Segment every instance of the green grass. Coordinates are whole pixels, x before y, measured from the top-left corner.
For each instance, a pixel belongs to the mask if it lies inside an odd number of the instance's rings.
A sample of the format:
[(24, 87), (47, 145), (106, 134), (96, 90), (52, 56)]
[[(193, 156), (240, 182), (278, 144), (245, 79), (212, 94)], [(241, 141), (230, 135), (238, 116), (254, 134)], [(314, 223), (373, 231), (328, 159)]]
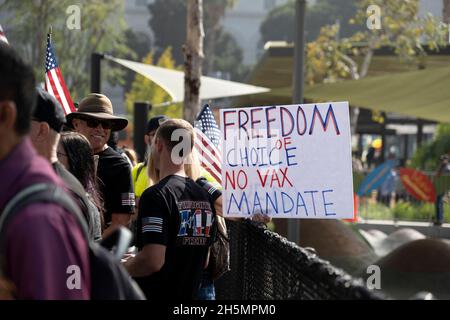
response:
[[(400, 201), (392, 208), (391, 208), (379, 203), (361, 205), (359, 209), (359, 216), (364, 219), (385, 220), (392, 220), (417, 221), (433, 221), (435, 214), (435, 206), (431, 203), (415, 203)], [(450, 223), (450, 207), (448, 204), (444, 204), (444, 222)]]

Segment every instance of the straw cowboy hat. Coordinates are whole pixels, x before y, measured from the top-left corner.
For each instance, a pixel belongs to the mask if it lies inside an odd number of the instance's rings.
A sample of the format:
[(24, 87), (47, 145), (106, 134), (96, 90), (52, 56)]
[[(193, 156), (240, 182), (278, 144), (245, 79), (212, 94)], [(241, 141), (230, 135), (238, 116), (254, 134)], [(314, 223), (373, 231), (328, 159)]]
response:
[(112, 131), (119, 131), (125, 128), (128, 124), (128, 120), (125, 118), (114, 116), (113, 111), (113, 107), (111, 102), (109, 98), (102, 94), (95, 93), (91, 93), (80, 102), (77, 112), (72, 112), (66, 116), (67, 123), (72, 126), (72, 120), (76, 118), (84, 118), (88, 117), (97, 119), (102, 120), (107, 120), (112, 122)]

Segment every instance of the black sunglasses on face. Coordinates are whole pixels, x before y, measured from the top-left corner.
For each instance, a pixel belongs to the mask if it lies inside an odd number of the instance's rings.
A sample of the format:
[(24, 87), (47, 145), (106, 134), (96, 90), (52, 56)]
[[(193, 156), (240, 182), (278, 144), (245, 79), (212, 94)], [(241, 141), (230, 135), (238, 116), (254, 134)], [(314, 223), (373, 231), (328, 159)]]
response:
[(99, 124), (101, 125), (103, 129), (112, 129), (113, 125), (113, 122), (106, 120), (100, 120), (92, 118), (82, 118), (82, 120), (84, 120), (89, 128), (97, 128)]

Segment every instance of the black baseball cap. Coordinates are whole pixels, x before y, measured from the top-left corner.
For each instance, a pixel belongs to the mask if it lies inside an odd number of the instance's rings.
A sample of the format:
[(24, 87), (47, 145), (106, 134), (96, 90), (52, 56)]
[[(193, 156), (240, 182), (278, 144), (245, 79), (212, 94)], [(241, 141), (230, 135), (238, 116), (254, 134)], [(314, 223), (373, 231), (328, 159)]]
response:
[(160, 124), (165, 121), (169, 119), (167, 116), (163, 115), (158, 115), (153, 117), (148, 121), (147, 126), (146, 132), (147, 134), (159, 128)]
[(35, 110), (34, 109), (33, 119), (37, 121), (44, 122), (48, 123), (49, 126), (58, 133), (61, 132), (63, 126), (66, 122), (66, 120), (62, 107), (58, 101), (46, 91), (38, 87), (37, 89), (37, 102)]

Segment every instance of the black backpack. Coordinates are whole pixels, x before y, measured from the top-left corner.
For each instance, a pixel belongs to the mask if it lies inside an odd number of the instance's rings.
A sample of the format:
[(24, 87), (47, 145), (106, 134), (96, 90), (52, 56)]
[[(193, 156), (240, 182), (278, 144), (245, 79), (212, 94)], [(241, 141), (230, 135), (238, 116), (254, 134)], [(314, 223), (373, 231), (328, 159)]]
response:
[[(70, 196), (61, 188), (53, 184), (43, 183), (39, 183), (26, 188), (20, 192), (8, 202), (0, 216), (0, 262), (4, 263), (5, 251), (5, 232), (7, 225), (11, 218), (29, 204), (39, 202), (55, 203), (61, 206), (73, 215), (78, 222), (84, 234), (89, 246), (89, 260), (91, 272), (91, 300), (145, 300), (145, 296), (136, 283), (113, 254), (99, 244), (88, 240), (87, 226), (82, 217), (81, 211)], [(0, 276), (5, 274), (5, 264), (0, 264)], [(109, 237), (104, 241), (109, 247), (113, 247)], [(118, 237), (122, 231), (119, 229), (112, 236)], [(124, 246), (127, 247), (128, 243)]]

